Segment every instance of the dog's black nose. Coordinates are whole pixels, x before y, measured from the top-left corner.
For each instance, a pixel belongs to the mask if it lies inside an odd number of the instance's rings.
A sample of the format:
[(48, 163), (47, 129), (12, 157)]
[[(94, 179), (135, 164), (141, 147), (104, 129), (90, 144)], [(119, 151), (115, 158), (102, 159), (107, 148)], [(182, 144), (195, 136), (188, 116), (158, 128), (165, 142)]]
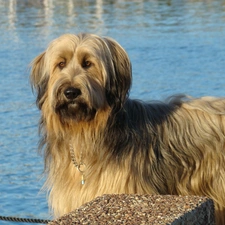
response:
[(80, 89), (72, 87), (68, 87), (70, 88), (67, 88), (64, 92), (65, 97), (70, 100), (72, 100), (78, 97), (81, 93)]

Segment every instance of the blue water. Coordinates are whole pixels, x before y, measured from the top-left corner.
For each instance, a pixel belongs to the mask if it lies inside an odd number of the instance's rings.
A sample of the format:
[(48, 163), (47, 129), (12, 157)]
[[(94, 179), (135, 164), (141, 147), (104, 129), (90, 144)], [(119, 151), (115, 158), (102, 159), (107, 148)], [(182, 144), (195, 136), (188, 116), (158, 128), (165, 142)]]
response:
[[(37, 152), (39, 113), (35, 105), (35, 99), (29, 84), (29, 71), (28, 67), (31, 60), (45, 49), (48, 43), (53, 39), (64, 33), (72, 33), (87, 32), (114, 38), (125, 48), (129, 55), (133, 65), (133, 85), (130, 93), (131, 97), (147, 100), (156, 99), (163, 99), (169, 95), (183, 93), (197, 97), (206, 95), (225, 96), (225, 1), (220, 0), (214, 1), (169, 0), (133, 1), (91, 0), (87, 1), (77, 0), (62, 1), (58, 0), (0, 0), (0, 153), (0, 215), (7, 216), (50, 218), (45, 193), (39, 191), (44, 181), (42, 177), (43, 165), (43, 159)], [(0, 224), (12, 224), (8, 222), (0, 222)]]

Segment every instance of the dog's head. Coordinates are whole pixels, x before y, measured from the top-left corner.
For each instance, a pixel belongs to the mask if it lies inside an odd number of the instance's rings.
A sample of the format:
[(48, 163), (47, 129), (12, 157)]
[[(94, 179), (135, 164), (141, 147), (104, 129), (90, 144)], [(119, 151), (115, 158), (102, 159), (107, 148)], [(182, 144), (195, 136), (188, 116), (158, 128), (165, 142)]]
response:
[(114, 110), (119, 110), (123, 105), (128, 95), (131, 84), (131, 65), (128, 56), (123, 48), (115, 41), (109, 38), (102, 38), (98, 36), (90, 34), (80, 34), (78, 35), (66, 34), (52, 41), (46, 51), (35, 58), (31, 65), (31, 82), (33, 87), (37, 92), (37, 105), (41, 110), (44, 104), (56, 113), (62, 118), (67, 119), (73, 119), (77, 121), (88, 121), (94, 118), (97, 111), (110, 107)]

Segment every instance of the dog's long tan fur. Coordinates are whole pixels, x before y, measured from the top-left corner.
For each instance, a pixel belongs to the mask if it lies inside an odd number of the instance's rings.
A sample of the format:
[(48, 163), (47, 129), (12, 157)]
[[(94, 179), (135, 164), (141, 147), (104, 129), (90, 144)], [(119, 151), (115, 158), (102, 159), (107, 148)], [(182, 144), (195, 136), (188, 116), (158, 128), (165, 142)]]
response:
[[(129, 99), (129, 91), (131, 84), (131, 64), (125, 51), (118, 43), (109, 38), (105, 38), (90, 34), (82, 34), (76, 35), (66, 34), (53, 41), (46, 50), (32, 62), (31, 77), (31, 82), (37, 93), (37, 105), (41, 111), (40, 132), (42, 137), (40, 147), (45, 152), (45, 169), (47, 173), (46, 185), (50, 192), (49, 201), (56, 217), (69, 212), (98, 196), (105, 194), (116, 193), (162, 194), (181, 195), (194, 195), (207, 196), (213, 199), (215, 203), (217, 224), (225, 224), (225, 98), (215, 98), (209, 97), (193, 99), (182, 96), (171, 97), (166, 102), (143, 102)], [(73, 164), (70, 153), (70, 144), (74, 150), (75, 158), (78, 164), (82, 156), (85, 166), (84, 174), (85, 185), (81, 184), (82, 175)]]

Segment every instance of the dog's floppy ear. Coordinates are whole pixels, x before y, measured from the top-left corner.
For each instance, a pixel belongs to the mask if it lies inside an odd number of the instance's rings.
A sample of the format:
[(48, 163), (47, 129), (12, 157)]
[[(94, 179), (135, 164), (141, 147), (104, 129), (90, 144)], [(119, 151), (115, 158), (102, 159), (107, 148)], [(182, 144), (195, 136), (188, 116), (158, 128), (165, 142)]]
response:
[(44, 52), (38, 56), (31, 62), (31, 66), (30, 81), (33, 89), (35, 89), (37, 93), (37, 97), (36, 102), (37, 106), (38, 106), (40, 110), (44, 101), (44, 97), (45, 95), (49, 77), (47, 74), (48, 74), (45, 68), (45, 52)]
[(132, 73), (131, 64), (128, 56), (126, 52), (117, 42), (110, 38), (104, 38), (104, 40), (108, 47), (110, 51), (111, 55), (111, 60), (113, 64), (113, 71), (109, 71), (109, 78), (108, 83), (106, 88), (106, 92), (107, 100), (110, 106), (117, 110), (121, 108), (124, 103), (124, 102), (129, 94), (129, 90), (131, 86), (132, 78)]

